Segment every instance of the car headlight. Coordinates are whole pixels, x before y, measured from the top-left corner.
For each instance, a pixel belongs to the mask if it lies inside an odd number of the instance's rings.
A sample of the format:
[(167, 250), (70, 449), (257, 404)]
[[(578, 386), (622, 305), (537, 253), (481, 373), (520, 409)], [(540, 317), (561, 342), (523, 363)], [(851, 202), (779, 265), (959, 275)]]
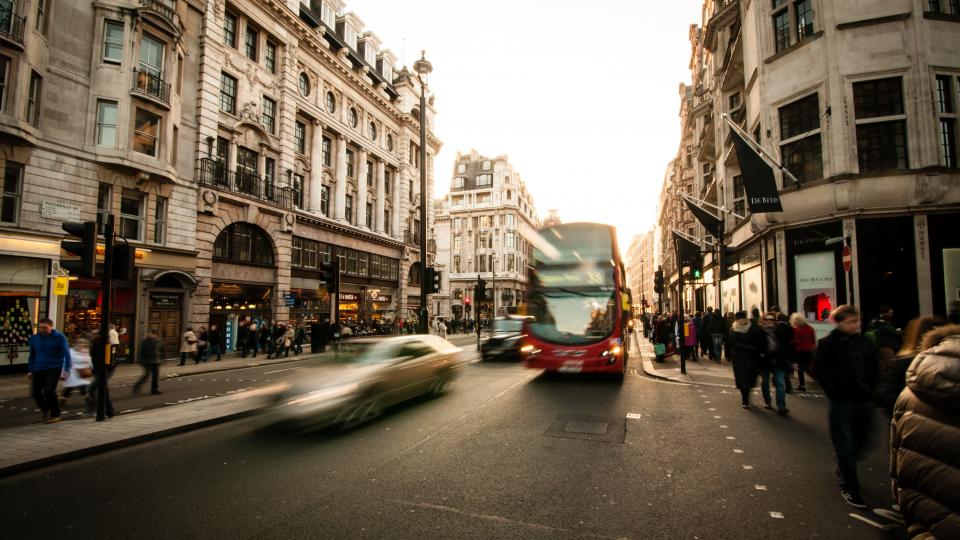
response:
[(310, 392), (291, 400), (286, 403), (288, 405), (305, 405), (314, 404), (318, 402), (327, 401), (351, 395), (357, 392), (360, 386), (357, 383), (347, 384), (324, 388)]
[(531, 356), (537, 355), (541, 351), (532, 345), (530, 344), (526, 344), (520, 347), (520, 352)]

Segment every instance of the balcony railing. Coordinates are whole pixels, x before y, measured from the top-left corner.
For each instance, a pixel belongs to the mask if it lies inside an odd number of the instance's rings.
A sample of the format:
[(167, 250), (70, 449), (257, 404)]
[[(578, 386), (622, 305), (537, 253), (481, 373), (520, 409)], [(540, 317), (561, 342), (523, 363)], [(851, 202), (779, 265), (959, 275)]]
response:
[(175, 8), (176, 4), (176, 0), (140, 0), (141, 7), (146, 8), (154, 12), (171, 23), (174, 23), (177, 16)]
[(5, 9), (0, 9), (0, 34), (7, 38), (22, 44), (25, 24), (25, 17), (14, 14), (12, 11)]
[(155, 98), (165, 103), (169, 104), (169, 98), (171, 85), (164, 82), (162, 78), (148, 71), (134, 68), (133, 73), (133, 79), (132, 90)]
[(281, 187), (245, 169), (240, 168), (236, 171), (230, 171), (225, 163), (219, 160), (208, 158), (201, 158), (198, 169), (198, 184), (240, 194), (257, 199), (288, 209), (293, 209), (294, 193), (290, 187)]

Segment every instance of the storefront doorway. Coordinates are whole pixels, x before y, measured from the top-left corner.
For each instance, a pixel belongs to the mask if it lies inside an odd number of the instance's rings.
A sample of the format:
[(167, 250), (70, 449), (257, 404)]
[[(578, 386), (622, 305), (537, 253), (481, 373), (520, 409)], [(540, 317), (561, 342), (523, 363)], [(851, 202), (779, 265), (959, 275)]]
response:
[(161, 342), (161, 353), (164, 358), (176, 357), (179, 351), (183, 308), (182, 303), (183, 295), (176, 293), (150, 293), (150, 305), (147, 322), (147, 330), (156, 334)]

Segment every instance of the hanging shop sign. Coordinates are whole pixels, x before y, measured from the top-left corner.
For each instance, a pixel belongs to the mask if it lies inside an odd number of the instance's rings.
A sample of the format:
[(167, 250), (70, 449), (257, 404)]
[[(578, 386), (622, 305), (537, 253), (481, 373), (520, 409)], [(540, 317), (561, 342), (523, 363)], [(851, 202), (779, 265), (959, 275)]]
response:
[(58, 277), (54, 278), (54, 296), (66, 296), (69, 292), (69, 277), (63, 276), (65, 277)]

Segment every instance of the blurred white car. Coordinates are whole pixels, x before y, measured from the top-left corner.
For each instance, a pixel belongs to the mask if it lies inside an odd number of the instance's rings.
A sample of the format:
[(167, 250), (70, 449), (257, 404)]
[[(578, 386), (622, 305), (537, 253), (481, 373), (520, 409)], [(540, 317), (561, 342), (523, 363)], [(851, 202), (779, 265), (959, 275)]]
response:
[(423, 394), (441, 395), (464, 364), (461, 357), (462, 350), (444, 339), (431, 335), (412, 335), (386, 338), (356, 339), (343, 343), (337, 361), (327, 362), (320, 366), (303, 370), (301, 375), (289, 387), (274, 395), (271, 404), (264, 410), (264, 418), (268, 423), (299, 429), (314, 429), (335, 424), (348, 428), (362, 424), (379, 416), (386, 407)]

